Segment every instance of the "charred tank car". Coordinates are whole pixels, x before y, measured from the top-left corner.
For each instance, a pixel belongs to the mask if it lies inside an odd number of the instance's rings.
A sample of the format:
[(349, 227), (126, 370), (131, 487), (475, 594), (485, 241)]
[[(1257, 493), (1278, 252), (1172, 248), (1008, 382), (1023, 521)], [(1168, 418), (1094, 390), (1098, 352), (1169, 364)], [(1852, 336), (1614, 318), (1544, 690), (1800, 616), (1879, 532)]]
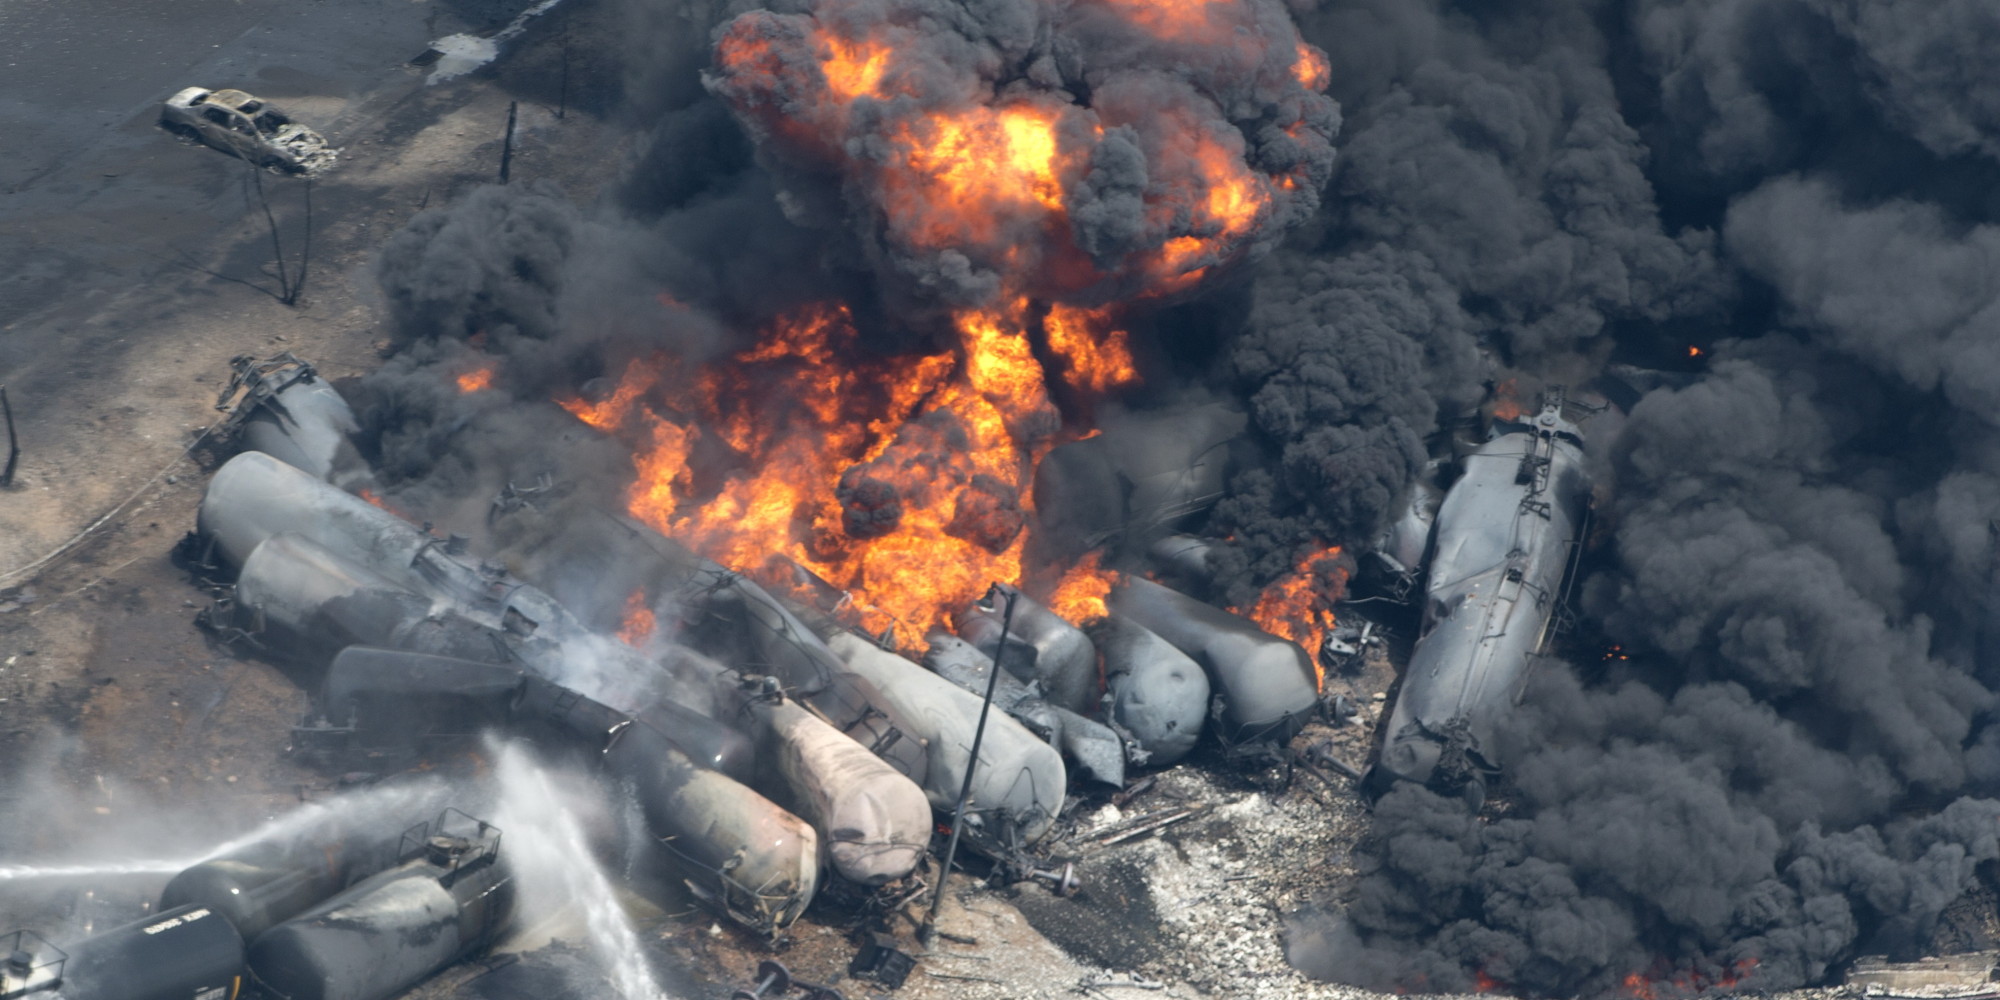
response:
[(241, 990), (245, 948), (242, 936), (227, 920), (209, 907), (189, 903), (103, 933), (71, 946), (62, 969), (61, 996), (70, 1000), (188, 1000), (193, 997), (233, 1000)]
[(1369, 785), (1381, 791), (1397, 780), (1418, 782), (1480, 802), (1488, 779), (1501, 766), (1493, 748), (1497, 723), (1518, 701), (1534, 658), (1546, 651), (1564, 589), (1576, 563), (1588, 516), (1590, 484), (1584, 465), (1584, 438), (1555, 389), (1535, 416), (1502, 425), (1498, 433), (1466, 458), (1462, 475), (1449, 489), (1438, 512), (1420, 633), (1405, 673)]
[(1210, 710), (1212, 725), (1224, 745), (1234, 752), (1280, 747), (1296, 735), (1319, 707), (1313, 664), (1300, 646), (1259, 629), (1253, 622), (1146, 579), (1130, 576), (1114, 588), (1107, 601), (1112, 612), (1159, 636), (1193, 660), (1207, 675), (1213, 700)]
[(513, 906), (512, 876), (499, 857), (500, 833), (488, 825), (449, 810), (405, 855), (410, 860), (362, 881), (259, 936), (249, 945), (248, 966), (253, 979), (267, 992), (294, 1000), (387, 1000), (487, 944), (507, 925)]

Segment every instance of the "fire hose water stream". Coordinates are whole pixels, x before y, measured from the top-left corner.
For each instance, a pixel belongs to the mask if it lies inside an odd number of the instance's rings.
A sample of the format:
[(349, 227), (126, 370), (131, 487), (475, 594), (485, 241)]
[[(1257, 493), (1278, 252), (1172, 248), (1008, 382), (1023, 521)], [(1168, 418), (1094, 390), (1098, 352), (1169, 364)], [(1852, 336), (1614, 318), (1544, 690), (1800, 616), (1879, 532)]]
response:
[(40, 879), (97, 878), (136, 875), (171, 874), (240, 849), (251, 844), (293, 838), (333, 823), (353, 830), (394, 825), (406, 817), (435, 811), (442, 786), (434, 781), (404, 782), (347, 794), (309, 804), (270, 819), (242, 835), (198, 853), (168, 858), (138, 858), (100, 861), (78, 860), (40, 864), (0, 864), (0, 882)]
[(643, 956), (639, 939), (571, 810), (572, 803), (526, 751), (510, 744), (497, 749), (495, 774), (500, 788), (494, 821), (505, 832), (507, 848), (517, 872), (526, 909), (543, 909), (534, 902), (539, 898), (548, 909), (574, 904), (582, 914), (586, 933), (585, 944), (599, 962), (617, 996), (623, 1000), (669, 1000)]

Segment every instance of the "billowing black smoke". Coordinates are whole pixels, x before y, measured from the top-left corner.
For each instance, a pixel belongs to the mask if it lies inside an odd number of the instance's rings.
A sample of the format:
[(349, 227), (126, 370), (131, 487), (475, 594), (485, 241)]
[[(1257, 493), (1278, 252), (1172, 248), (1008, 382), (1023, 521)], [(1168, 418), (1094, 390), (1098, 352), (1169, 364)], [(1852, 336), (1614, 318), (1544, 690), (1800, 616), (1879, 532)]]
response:
[[(1861, 950), (1908, 954), (1925, 946), (1943, 909), (1973, 884), (1976, 865), (1999, 856), (1990, 660), (1999, 485), (1993, 477), (1995, 345), (1993, 94), (1979, 53), (2000, 25), (1992, 7), (1948, 3), (1913, 17), (1859, 3), (1747, 2), (1510, 5), (1479, 10), (1337, 3), (1306, 17), (1308, 37), (1328, 47), (1349, 126), (1317, 266), (1388, 247), (1440, 275), (1465, 320), (1404, 332), (1406, 355), (1451, 337), (1476, 338), (1498, 364), (1547, 382), (1588, 377), (1604, 358), (1660, 365), (1690, 341), (1714, 358), (1694, 380), (1640, 400), (1600, 471), (1600, 570), (1586, 583), (1583, 610), (1634, 659), (1539, 673), (1501, 753), (1510, 769), (1506, 817), (1486, 824), (1422, 788), (1397, 788), (1379, 803), (1358, 886), (1294, 928), (1293, 955), (1326, 976), (1381, 987), (1464, 990), (1484, 982), (1540, 993), (1792, 986), (1820, 979)], [(1269, 277), (1238, 350), (1240, 371), (1282, 402), (1257, 406), (1260, 423), (1299, 450), (1317, 432), (1321, 464), (1387, 469), (1411, 460), (1391, 414), (1362, 459), (1349, 432), (1287, 431), (1303, 407), (1371, 406), (1381, 388), (1353, 385), (1337, 365), (1309, 381), (1268, 362), (1256, 344), (1295, 341), (1296, 282)], [(1278, 525), (1321, 503), (1291, 460), (1256, 484)], [(1450, 399), (1427, 370), (1404, 378), (1403, 391)], [(1411, 308), (1401, 288), (1347, 317)], [(1322, 320), (1324, 346), (1352, 339), (1353, 320)]]
[[(2000, 648), (2000, 436), (2000, 79), (1988, 69), (2000, 8), (1967, 0), (1912, 10), (1851, 0), (1525, 0), (1498, 4), (1328, 0), (1291, 4), (1307, 40), (1327, 51), (1344, 127), (1317, 214), (1234, 284), (1134, 328), (1152, 379), (1133, 409), (1230, 398), (1248, 415), (1252, 448), (1200, 529), (1218, 540), (1219, 595), (1240, 605), (1309, 548), (1366, 545), (1404, 498), (1443, 427), (1478, 405), (1495, 381), (1580, 384), (1617, 362), (1684, 371), (1634, 406), (1620, 440), (1598, 450), (1599, 528), (1582, 611), (1633, 659), (1539, 671), (1503, 745), (1505, 814), (1488, 822), (1421, 788), (1399, 787), (1380, 800), (1355, 887), (1294, 924), (1293, 956), (1324, 975), (1369, 986), (1442, 991), (1488, 983), (1551, 996), (1616, 991), (1631, 977), (1681, 986), (1791, 986), (1824, 978), (1861, 950), (1915, 950), (1999, 845), (2000, 727), (1989, 726)], [(848, 215), (841, 177), (772, 179), (753, 140), (698, 76), (724, 12), (633, 3), (628, 99), (650, 137), (624, 182), (588, 209), (534, 185), (485, 190), (421, 217), (383, 253), (382, 277), (403, 353), (362, 386), (371, 446), (398, 493), (433, 506), (552, 476), (616, 498), (630, 463), (547, 401), (614, 380), (627, 361), (661, 351), (695, 361), (741, 346), (742, 331), (803, 302), (845, 301), (875, 349), (908, 343), (913, 285), (956, 302), (968, 288), (904, 266), (883, 291), (879, 219)], [(949, 30), (1021, 57), (1023, 86), (1074, 82), (1046, 41), (937, 3)], [(501, 357), (499, 393), (460, 393), (451, 382), (487, 357)], [(1102, 264), (1120, 247), (1106, 214), (1079, 237)], [(1248, 93), (1226, 111), (1231, 128), (1275, 118)], [(1285, 145), (1268, 132), (1248, 137), (1275, 176)], [(1121, 162), (1105, 153), (1106, 205)]]

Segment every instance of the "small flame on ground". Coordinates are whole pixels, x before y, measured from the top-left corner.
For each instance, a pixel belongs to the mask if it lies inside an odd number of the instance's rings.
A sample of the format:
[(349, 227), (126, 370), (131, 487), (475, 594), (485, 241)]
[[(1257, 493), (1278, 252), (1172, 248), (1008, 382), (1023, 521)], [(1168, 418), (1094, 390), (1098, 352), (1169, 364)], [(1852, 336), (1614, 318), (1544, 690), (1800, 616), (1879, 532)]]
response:
[(1509, 378), (1496, 385), (1492, 393), (1491, 414), (1494, 420), (1511, 421), (1519, 420), (1524, 412), (1524, 407), (1518, 397), (1518, 379)]
[[(1334, 546), (1306, 557), (1288, 574), (1274, 581), (1263, 590), (1247, 617), (1266, 631), (1299, 644), (1310, 652), (1315, 649), (1315, 640), (1331, 630), (1336, 624), (1334, 605), (1344, 594), (1350, 572), (1341, 558), (1341, 548)], [(1324, 668), (1317, 656), (1311, 656), (1317, 688), (1324, 688)]]
[(486, 366), (461, 374), (457, 378), (457, 386), (460, 393), (467, 394), (483, 391), (491, 388), (494, 384), (496, 373), (492, 366)]
[(1691, 358), (1701, 357), (1705, 353), (1699, 346), (1690, 344), (1687, 348), (1687, 356)]
[(657, 631), (656, 618), (642, 591), (635, 591), (628, 599), (620, 628), (617, 634), (619, 639), (631, 646), (642, 648), (650, 641)]
[(1714, 991), (1728, 990), (1737, 986), (1760, 962), (1755, 957), (1736, 960), (1727, 969), (1689, 969), (1669, 972), (1664, 962), (1656, 963), (1656, 971), (1649, 973), (1634, 972), (1624, 977), (1622, 984), (1624, 992), (1635, 1000), (1671, 1000), (1676, 997), (1690, 997)]

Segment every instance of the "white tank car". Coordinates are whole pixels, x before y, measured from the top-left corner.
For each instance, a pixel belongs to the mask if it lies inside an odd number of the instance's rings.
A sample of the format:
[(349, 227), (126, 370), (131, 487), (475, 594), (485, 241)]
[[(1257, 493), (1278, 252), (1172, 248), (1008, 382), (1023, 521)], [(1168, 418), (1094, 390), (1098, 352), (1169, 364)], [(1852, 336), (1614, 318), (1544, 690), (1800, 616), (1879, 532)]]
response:
[[(929, 756), (925, 779), (920, 783), (934, 809), (945, 813), (953, 810), (969, 765), (982, 699), (902, 657), (846, 632), (832, 636), (827, 643), (879, 708), (893, 720), (904, 736), (926, 746)], [(1062, 806), (1068, 780), (1060, 754), (1000, 710), (990, 713), (967, 809), (966, 841), (988, 856), (1002, 856), (1015, 848), (1033, 843), (1049, 830)]]

